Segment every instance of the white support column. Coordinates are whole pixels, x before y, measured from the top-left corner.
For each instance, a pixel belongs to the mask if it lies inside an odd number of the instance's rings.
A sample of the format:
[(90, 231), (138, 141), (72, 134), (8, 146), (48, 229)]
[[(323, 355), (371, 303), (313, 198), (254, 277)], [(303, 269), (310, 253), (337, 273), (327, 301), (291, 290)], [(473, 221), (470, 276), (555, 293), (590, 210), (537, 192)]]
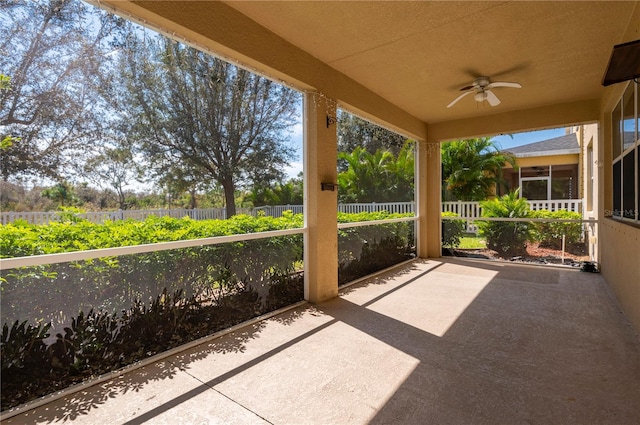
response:
[(548, 167), (549, 178), (547, 182), (547, 200), (551, 200), (552, 198), (552, 187), (551, 189), (552, 183), (552, 167), (550, 164)]
[(307, 94), (305, 98), (305, 141), (304, 145), (305, 193), (304, 205), (305, 225), (308, 229), (304, 247), (305, 273), (305, 299), (313, 303), (321, 302), (338, 296), (337, 197), (337, 187), (333, 190), (322, 190), (321, 183), (337, 183), (337, 136), (335, 119), (331, 124), (327, 117), (336, 118), (335, 103), (319, 95)]

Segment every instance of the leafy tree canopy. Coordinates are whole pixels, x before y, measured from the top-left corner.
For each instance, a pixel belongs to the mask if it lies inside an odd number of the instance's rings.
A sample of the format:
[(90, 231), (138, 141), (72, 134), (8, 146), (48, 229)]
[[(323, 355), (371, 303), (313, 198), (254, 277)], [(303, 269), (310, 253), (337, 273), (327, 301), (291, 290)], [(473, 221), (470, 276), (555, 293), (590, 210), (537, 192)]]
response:
[[(3, 180), (28, 176), (46, 176), (59, 181), (62, 170), (81, 163), (85, 149), (99, 139), (104, 120), (97, 119), (105, 105), (101, 95), (105, 82), (105, 70), (110, 63), (104, 56), (110, 47), (110, 41), (123, 20), (110, 14), (106, 14), (82, 2), (73, 0), (0, 0), (3, 17), (0, 21), (0, 68), (4, 74), (0, 94), (0, 123), (3, 142), (2, 169)], [(10, 144), (4, 143), (7, 133), (14, 136)]]
[(243, 184), (255, 181), (263, 182), (283, 178), (282, 170), (292, 157), (293, 149), (288, 143), (287, 131), (296, 121), (296, 110), (301, 97), (296, 92), (204, 53), (160, 36), (129, 37), (121, 65), (128, 89), (120, 91), (127, 94), (121, 103), (132, 123), (130, 134), (157, 171), (165, 170), (163, 165), (171, 164), (171, 169), (181, 168), (181, 175), (193, 177), (201, 181), (214, 180), (223, 188), (228, 216), (235, 215), (235, 191)]
[[(384, 150), (388, 151), (394, 155), (398, 154), (406, 142), (407, 138), (347, 112), (342, 110), (338, 112), (337, 126), (338, 152), (352, 153), (358, 147), (371, 154), (375, 154), (379, 150)], [(343, 161), (338, 161), (338, 171), (346, 171), (347, 164)]]

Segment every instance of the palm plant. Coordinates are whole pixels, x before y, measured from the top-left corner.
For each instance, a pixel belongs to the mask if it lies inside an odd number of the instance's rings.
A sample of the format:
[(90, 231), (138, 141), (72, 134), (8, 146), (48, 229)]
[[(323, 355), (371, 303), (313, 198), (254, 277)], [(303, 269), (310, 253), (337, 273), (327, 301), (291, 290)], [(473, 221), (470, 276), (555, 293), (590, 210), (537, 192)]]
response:
[(488, 138), (474, 138), (476, 139), (459, 140), (443, 143), (441, 148), (443, 185), (457, 200), (466, 201), (478, 201), (486, 199), (494, 194), (494, 189), (502, 180), (502, 167), (507, 163), (516, 166), (515, 157), (509, 153), (501, 152), (497, 143)]
[(386, 165), (389, 172), (389, 180), (387, 186), (390, 197), (389, 201), (405, 202), (414, 200), (414, 180), (415, 168), (414, 141), (408, 140), (403, 146), (396, 157), (395, 161), (391, 161)]
[[(478, 227), (480, 231), (480, 235), (486, 238), (488, 248), (497, 251), (500, 255), (507, 256), (514, 256), (526, 254), (526, 244), (533, 239), (533, 227), (531, 222), (523, 221), (478, 221)], [(519, 188), (499, 198), (481, 202), (483, 217), (512, 218), (525, 218), (530, 217), (531, 213), (527, 199), (519, 197)]]
[(351, 153), (345, 152), (338, 153), (338, 159), (346, 165), (345, 170), (338, 174), (339, 198), (340, 202), (393, 202), (412, 201), (414, 197), (414, 141), (407, 140), (396, 156), (391, 151), (379, 149), (373, 154), (362, 147), (356, 147)]
[(338, 154), (339, 159), (344, 160), (348, 167), (346, 171), (339, 173), (338, 178), (340, 200), (344, 202), (382, 202), (386, 201), (386, 192), (388, 188), (388, 179), (389, 171), (387, 168), (388, 163), (394, 160), (393, 154), (388, 151), (379, 150), (372, 154), (360, 147), (356, 147), (352, 153), (342, 152)]

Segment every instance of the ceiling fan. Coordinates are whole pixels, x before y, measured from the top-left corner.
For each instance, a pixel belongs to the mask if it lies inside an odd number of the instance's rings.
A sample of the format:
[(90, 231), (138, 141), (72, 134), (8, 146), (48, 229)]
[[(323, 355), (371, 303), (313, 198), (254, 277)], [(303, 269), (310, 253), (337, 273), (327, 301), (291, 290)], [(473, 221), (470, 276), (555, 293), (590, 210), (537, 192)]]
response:
[(450, 108), (461, 99), (467, 95), (475, 92), (474, 99), (478, 102), (482, 102), (486, 100), (491, 106), (496, 106), (501, 103), (498, 98), (490, 89), (498, 87), (522, 88), (521, 84), (512, 82), (490, 82), (490, 77), (482, 76), (475, 79), (471, 85), (462, 88), (459, 90), (465, 92), (452, 101), (446, 108)]

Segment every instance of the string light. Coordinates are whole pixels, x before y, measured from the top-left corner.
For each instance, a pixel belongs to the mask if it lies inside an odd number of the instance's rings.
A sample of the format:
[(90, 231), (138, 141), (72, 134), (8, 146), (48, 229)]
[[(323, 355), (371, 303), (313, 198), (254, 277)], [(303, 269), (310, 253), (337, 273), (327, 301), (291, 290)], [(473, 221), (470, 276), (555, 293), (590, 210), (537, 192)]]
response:
[(435, 143), (419, 142), (425, 146), (425, 154), (430, 157), (436, 152), (440, 152), (440, 145), (439, 143)]

